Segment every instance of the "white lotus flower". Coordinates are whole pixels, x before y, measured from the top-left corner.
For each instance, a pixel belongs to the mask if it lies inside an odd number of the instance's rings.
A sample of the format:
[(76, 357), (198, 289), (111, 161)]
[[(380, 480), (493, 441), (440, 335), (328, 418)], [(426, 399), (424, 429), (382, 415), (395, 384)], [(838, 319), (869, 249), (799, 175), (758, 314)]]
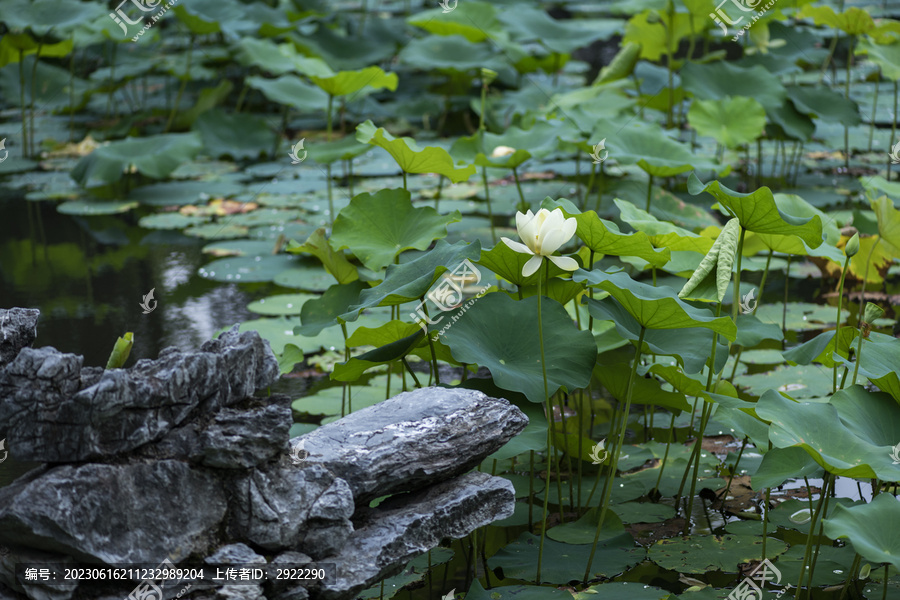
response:
[(500, 158), (514, 154), (516, 150), (514, 148), (507, 146), (501, 146), (503, 145), (495, 147), (491, 154), (491, 158)]
[(559, 207), (551, 211), (541, 208), (536, 215), (529, 211), (525, 213), (518, 212), (516, 216), (517, 231), (520, 238), (524, 243), (515, 242), (506, 237), (500, 238), (508, 247), (517, 252), (533, 255), (524, 266), (522, 273), (523, 277), (528, 277), (538, 271), (545, 257), (552, 261), (558, 267), (567, 271), (575, 271), (578, 267), (578, 263), (569, 257), (551, 255), (574, 236), (577, 228), (577, 222), (575, 218), (566, 218)]

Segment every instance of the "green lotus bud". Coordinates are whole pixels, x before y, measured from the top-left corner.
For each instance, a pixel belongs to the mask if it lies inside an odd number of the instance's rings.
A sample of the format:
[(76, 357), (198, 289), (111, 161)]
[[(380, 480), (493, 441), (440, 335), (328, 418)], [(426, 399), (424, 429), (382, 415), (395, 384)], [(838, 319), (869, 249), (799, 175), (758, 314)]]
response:
[(847, 243), (844, 250), (846, 257), (852, 257), (858, 253), (860, 246), (859, 239), (859, 235), (857, 231), (850, 239)]
[(859, 579), (867, 579), (871, 572), (871, 565), (867, 563), (860, 569), (859, 575)]
[(491, 69), (487, 68), (481, 68), (480, 73), (482, 81), (485, 86), (489, 85), (497, 78), (498, 74), (497, 72)]
[(884, 315), (885, 311), (879, 306), (871, 302), (867, 302), (865, 307), (864, 314), (864, 322), (870, 325), (876, 320), (880, 318)]

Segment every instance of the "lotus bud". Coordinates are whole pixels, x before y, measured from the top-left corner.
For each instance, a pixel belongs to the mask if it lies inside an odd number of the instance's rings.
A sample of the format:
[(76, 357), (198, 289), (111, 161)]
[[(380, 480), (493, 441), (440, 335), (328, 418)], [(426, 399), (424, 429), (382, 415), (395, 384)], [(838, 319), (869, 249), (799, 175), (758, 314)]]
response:
[(865, 307), (864, 314), (864, 322), (870, 325), (876, 320), (884, 315), (885, 311), (879, 306), (871, 302), (867, 302)]
[(497, 78), (498, 74), (497, 72), (491, 69), (487, 68), (481, 68), (480, 73), (483, 85), (485, 86), (489, 85)]
[(871, 570), (871, 565), (867, 562), (860, 570), (859, 575), (859, 579), (866, 579), (870, 576)]
[(515, 153), (515, 149), (511, 147), (502, 145), (495, 147), (491, 154), (491, 158), (500, 158), (505, 157), (511, 155)]
[(847, 257), (852, 257), (858, 253), (860, 247), (859, 236), (857, 231), (850, 239), (847, 243), (844, 250)]

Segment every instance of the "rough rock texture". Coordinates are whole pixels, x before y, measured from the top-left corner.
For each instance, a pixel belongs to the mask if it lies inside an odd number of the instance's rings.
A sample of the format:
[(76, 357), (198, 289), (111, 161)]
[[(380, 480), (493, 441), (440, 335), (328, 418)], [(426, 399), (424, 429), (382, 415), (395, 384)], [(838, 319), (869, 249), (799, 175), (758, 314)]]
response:
[(9, 310), (0, 309), (0, 368), (15, 358), (22, 349), (31, 345), (37, 336), (37, 323), (40, 312), (35, 309), (13, 308)]
[[(405, 393), (320, 428), (297, 440), (311, 455), (298, 464), (291, 460), (289, 434), (292, 417), (289, 397), (252, 395), (277, 380), (279, 366), (267, 343), (254, 332), (238, 333), (236, 327), (192, 353), (166, 348), (156, 360), (142, 360), (130, 369), (83, 368), (83, 358), (48, 348), (32, 349), (37, 311), (0, 311), (0, 433), (13, 459), (45, 462), (0, 491), (0, 600), (121, 599), (133, 590), (136, 582), (108, 582), (103, 586), (20, 585), (12, 576), (18, 562), (156, 564), (164, 557), (179, 565), (230, 564), (332, 565), (324, 581), (284, 581), (231, 585), (202, 581), (161, 585), (163, 598), (254, 600), (351, 600), (363, 589), (400, 570), (412, 558), (448, 539), (466, 536), (473, 529), (513, 514), (514, 494), (509, 481), (469, 470), (526, 427), (527, 419), (513, 404), (472, 390), (427, 388)], [(391, 495), (375, 509), (369, 508), (371, 498)]]
[(268, 344), (254, 332), (238, 333), (236, 327), (204, 345), (199, 352), (184, 353), (174, 348), (164, 349), (156, 360), (140, 359), (132, 369), (110, 369), (88, 387), (81, 389), (82, 357), (60, 353), (53, 348), (25, 349), (0, 373), (0, 396), (6, 400), (0, 405), (0, 419), (15, 436), (16, 458), (61, 463), (113, 457), (158, 439), (185, 420), (199, 408), (204, 412), (231, 405), (251, 395), (257, 389), (269, 386), (279, 377), (278, 364)]
[(303, 446), (310, 454), (310, 461), (322, 465), (347, 482), (358, 502), (401, 491), (413, 490), (471, 470), (525, 427), (528, 419), (518, 408), (504, 400), (493, 399), (478, 391), (435, 387), (406, 392), (316, 429), (302, 437)]
[(336, 600), (351, 597), (380, 579), (399, 573), (409, 560), (438, 545), (443, 538), (461, 538), (476, 528), (513, 515), (515, 494), (513, 486), (509, 480), (478, 472), (471, 472), (454, 479), (442, 482), (408, 496), (394, 497), (363, 513), (362, 520), (341, 553), (328, 561), (336, 563), (337, 577), (323, 586), (319, 597)]
[(210, 473), (196, 470), (179, 461), (161, 461), (149, 464), (117, 465), (87, 464), (80, 466), (57, 466), (37, 474), (29, 474), (0, 490), (0, 535), (4, 542), (26, 544), (31, 547), (70, 555), (82, 561), (116, 563), (158, 562), (158, 558), (179, 549), (183, 557), (195, 552), (206, 553), (211, 536), (224, 517), (226, 509), (225, 493), (216, 477)]

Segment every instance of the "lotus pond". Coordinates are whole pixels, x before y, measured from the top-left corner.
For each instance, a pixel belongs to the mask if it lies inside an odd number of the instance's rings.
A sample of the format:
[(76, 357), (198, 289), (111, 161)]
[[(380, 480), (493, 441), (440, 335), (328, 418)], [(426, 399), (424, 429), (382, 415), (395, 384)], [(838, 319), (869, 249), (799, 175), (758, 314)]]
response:
[[(294, 437), (414, 386), (463, 386), (508, 399), (529, 416), (528, 428), (478, 467), (512, 481), (517, 499), (514, 515), (416, 559), (403, 572), (362, 593), (363, 598), (565, 599), (900, 598), (900, 343), (896, 316), (900, 300), (900, 145), (896, 131), (900, 69), (900, 4), (884, 2), (624, 0), (617, 2), (248, 0), (4, 1), (0, 13), (0, 277), (3, 305), (41, 308), (38, 343), (81, 354), (93, 365), (129, 365), (170, 345), (191, 349), (236, 323), (268, 339), (284, 374), (276, 389), (294, 397)], [(0, 466), (0, 486), (34, 466), (11, 460)]]

